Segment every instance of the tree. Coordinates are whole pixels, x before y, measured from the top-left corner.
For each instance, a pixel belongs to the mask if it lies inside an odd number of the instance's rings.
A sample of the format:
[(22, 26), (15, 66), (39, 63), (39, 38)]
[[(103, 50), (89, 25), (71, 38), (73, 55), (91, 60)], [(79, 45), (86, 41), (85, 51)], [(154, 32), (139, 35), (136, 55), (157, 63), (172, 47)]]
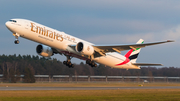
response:
[(24, 83), (35, 83), (35, 78), (33, 74), (33, 71), (31, 69), (26, 67), (24, 70), (24, 81), (23, 79)]
[(10, 79), (11, 84), (12, 83), (16, 83), (16, 81), (15, 72), (13, 68), (11, 68), (10, 71), (9, 77)]

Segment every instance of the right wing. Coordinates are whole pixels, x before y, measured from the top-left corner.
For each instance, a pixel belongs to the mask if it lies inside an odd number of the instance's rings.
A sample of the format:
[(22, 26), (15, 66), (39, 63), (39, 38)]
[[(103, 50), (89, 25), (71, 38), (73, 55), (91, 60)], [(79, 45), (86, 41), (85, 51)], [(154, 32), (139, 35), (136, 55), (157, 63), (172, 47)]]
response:
[(149, 43), (135, 44), (123, 45), (119, 45), (105, 46), (99, 46), (95, 45), (93, 46), (96, 52), (100, 53), (102, 56), (104, 54), (105, 56), (105, 53), (110, 52), (117, 52), (121, 53), (121, 51), (129, 50), (132, 49), (136, 50), (138, 48), (142, 48), (148, 46), (160, 44), (171, 42), (175, 42), (171, 40), (166, 40), (168, 41), (157, 42)]

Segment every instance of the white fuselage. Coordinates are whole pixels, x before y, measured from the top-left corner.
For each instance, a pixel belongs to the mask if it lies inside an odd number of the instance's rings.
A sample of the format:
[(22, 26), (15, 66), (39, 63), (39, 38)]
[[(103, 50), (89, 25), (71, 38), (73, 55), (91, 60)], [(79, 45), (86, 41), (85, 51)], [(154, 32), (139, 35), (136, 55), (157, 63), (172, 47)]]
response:
[[(24, 38), (40, 43), (48, 46), (54, 48), (60, 52), (66, 55), (70, 55), (77, 58), (86, 60), (87, 58), (75, 50), (68, 46), (69, 45), (77, 45), (78, 42), (82, 42), (91, 45), (95, 45), (93, 44), (88, 42), (62, 32), (56, 30), (43, 25), (37, 23), (29, 20), (21, 19), (13, 19), (17, 21), (18, 22), (9, 22), (11, 21), (6, 22), (6, 25), (8, 29), (12, 32), (17, 34)], [(130, 69), (140, 69), (139, 67), (131, 64), (131, 62), (125, 63), (127, 64), (119, 65), (117, 67), (117, 64), (121, 63), (126, 60), (126, 57), (118, 53), (114, 52), (110, 53), (106, 53), (106, 55), (104, 56), (97, 57), (92, 60), (96, 62), (113, 68)]]

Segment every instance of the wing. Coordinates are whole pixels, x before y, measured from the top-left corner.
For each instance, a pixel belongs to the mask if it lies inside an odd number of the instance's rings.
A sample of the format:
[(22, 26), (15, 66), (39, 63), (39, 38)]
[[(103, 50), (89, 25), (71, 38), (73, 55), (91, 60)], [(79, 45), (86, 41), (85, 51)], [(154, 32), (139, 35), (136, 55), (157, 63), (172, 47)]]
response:
[(55, 48), (51, 48), (53, 51), (53, 53), (58, 54), (58, 52), (61, 56), (63, 54), (56, 49)]
[(148, 46), (160, 44), (171, 42), (175, 42), (171, 40), (167, 40), (167, 41), (158, 42), (150, 43), (136, 44), (124, 45), (120, 45), (106, 46), (97, 46), (95, 45), (93, 46), (96, 52), (99, 52), (101, 55), (106, 53), (107, 52), (117, 52), (121, 53), (121, 51), (129, 50), (132, 49), (136, 50), (138, 48), (142, 48)]
[(148, 63), (132, 63), (132, 65), (141, 66), (164, 66), (162, 64), (158, 64)]

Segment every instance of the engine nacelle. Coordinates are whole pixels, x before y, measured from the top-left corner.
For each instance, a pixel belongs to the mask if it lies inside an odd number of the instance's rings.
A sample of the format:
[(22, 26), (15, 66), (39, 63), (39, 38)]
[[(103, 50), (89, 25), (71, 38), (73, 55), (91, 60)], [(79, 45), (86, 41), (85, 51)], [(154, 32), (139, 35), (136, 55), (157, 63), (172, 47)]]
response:
[(44, 45), (42, 45), (41, 44), (36, 47), (36, 52), (40, 55), (45, 57), (49, 57), (53, 55), (53, 50), (51, 49), (52, 48)]
[(79, 42), (76, 46), (76, 51), (84, 55), (88, 55), (89, 56), (93, 54), (94, 53), (94, 49), (93, 46), (86, 44), (82, 43), (84, 42)]

